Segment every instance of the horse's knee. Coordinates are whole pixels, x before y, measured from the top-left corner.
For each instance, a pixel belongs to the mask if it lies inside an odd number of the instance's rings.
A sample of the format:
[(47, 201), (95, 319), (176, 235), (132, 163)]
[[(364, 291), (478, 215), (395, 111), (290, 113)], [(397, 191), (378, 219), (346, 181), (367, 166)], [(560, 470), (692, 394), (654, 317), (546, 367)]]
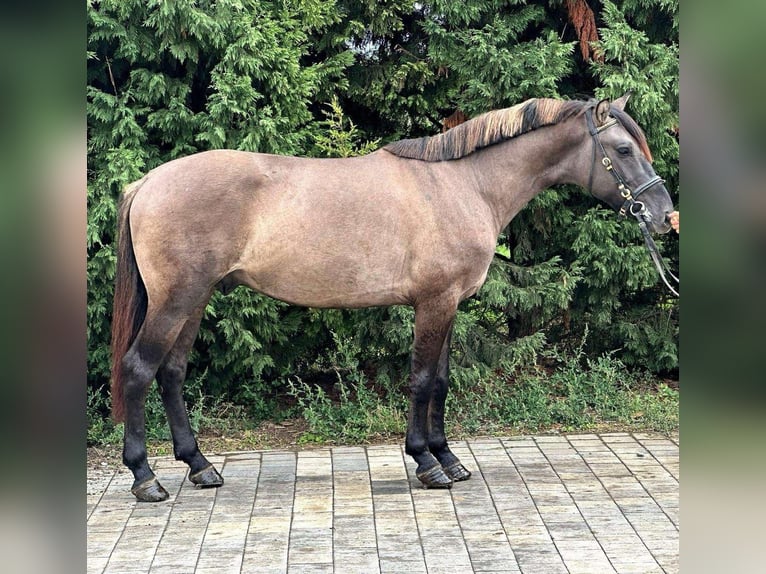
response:
[(422, 399), (430, 400), (433, 390), (433, 386), (434, 378), (432, 373), (430, 373), (426, 370), (423, 370), (411, 373), (409, 381), (409, 388), (411, 397), (415, 399)]

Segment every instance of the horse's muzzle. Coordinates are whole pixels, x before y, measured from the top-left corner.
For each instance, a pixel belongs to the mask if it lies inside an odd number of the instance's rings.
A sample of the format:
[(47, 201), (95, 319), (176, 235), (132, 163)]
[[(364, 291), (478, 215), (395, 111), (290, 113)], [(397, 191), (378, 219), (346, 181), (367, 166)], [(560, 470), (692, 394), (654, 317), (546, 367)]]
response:
[(653, 232), (661, 234), (665, 234), (669, 232), (672, 228), (670, 221), (671, 213), (673, 212), (665, 212), (665, 215), (661, 222), (651, 222), (654, 224), (650, 227), (654, 227)]

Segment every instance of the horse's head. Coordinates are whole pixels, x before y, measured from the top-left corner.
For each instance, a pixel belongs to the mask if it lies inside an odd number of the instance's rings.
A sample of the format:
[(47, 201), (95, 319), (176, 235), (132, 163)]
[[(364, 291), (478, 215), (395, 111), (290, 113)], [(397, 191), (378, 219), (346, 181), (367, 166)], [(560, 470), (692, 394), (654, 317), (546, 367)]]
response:
[(644, 221), (650, 230), (657, 233), (667, 233), (670, 229), (669, 216), (674, 210), (671, 199), (662, 179), (656, 174), (651, 164), (652, 158), (642, 130), (624, 110), (629, 94), (611, 102), (603, 100), (586, 110), (585, 114), (593, 151), (591, 155), (588, 180), (589, 191), (596, 197), (611, 206), (623, 216), (632, 215), (640, 221)]

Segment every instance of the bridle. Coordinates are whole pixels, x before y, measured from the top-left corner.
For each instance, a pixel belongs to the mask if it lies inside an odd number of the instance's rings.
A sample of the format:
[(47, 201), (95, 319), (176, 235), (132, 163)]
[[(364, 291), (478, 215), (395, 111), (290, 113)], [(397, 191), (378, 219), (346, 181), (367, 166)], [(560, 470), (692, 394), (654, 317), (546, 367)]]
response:
[(676, 297), (680, 295), (670, 284), (665, 275), (665, 271), (673, 279), (676, 284), (680, 285), (679, 279), (670, 270), (660, 255), (646, 224), (652, 220), (652, 215), (643, 202), (636, 199), (645, 191), (657, 184), (664, 183), (663, 179), (656, 175), (640, 185), (634, 191), (629, 188), (625, 179), (608, 156), (599, 136), (601, 132), (619, 123), (616, 118), (610, 117), (603, 125), (596, 127), (593, 117), (593, 108), (586, 110), (586, 119), (589, 132), (594, 142), (592, 159), (587, 190), (592, 194), (592, 188), (597, 150), (601, 152), (602, 158), (600, 163), (615, 180), (620, 194), (624, 201), (618, 212), (620, 217), (624, 218), (629, 213), (636, 218), (652, 260), (661, 278), (667, 287)]
[(624, 202), (619, 211), (620, 217), (626, 217), (628, 212), (636, 218), (651, 221), (652, 215), (647, 209), (644, 203), (637, 199), (641, 194), (656, 184), (664, 183), (663, 179), (656, 175), (632, 191), (628, 186), (626, 180), (613, 164), (599, 138), (599, 133), (619, 123), (617, 119), (611, 118), (600, 127), (596, 127), (593, 117), (593, 108), (587, 110), (586, 115), (589, 132), (594, 141), (593, 152), (593, 159), (590, 172), (588, 189), (592, 194), (592, 187), (597, 148), (601, 151), (602, 157), (601, 164), (613, 177), (616, 181), (618, 190)]

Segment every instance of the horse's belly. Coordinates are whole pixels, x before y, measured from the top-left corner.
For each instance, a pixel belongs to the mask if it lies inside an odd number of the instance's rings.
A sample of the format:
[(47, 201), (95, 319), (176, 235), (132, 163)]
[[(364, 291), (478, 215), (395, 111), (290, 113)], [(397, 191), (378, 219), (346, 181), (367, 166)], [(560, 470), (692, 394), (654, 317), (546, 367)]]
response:
[(329, 282), (318, 281), (314, 278), (297, 276), (293, 277), (284, 277), (279, 274), (272, 274), (268, 276), (256, 275), (245, 275), (241, 282), (253, 289), (274, 298), (296, 305), (320, 308), (357, 308), (403, 304), (408, 302), (400, 291), (390, 286), (381, 285), (377, 287), (356, 285), (347, 281)]
[(313, 257), (308, 249), (300, 256), (293, 258), (266, 258), (245, 267), (237, 273), (239, 282), (267, 295), (292, 304), (313, 307), (336, 308), (354, 308), (400, 304), (407, 303), (403, 281), (397, 272), (398, 266), (386, 263), (382, 256), (378, 262), (359, 256), (355, 258), (348, 255)]

